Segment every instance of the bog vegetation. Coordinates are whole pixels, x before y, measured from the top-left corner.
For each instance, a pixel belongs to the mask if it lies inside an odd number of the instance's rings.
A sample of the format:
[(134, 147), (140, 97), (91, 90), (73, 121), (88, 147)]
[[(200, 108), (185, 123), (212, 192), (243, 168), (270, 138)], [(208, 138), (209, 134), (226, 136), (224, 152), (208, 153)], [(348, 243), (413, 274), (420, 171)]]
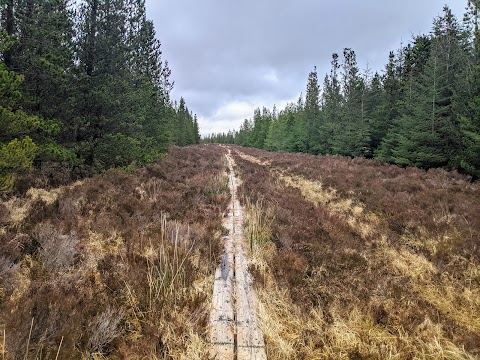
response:
[(220, 239), (223, 233), (222, 221), (229, 199), (223, 150), (196, 146), (188, 149), (173, 147), (166, 158), (133, 174), (120, 170), (110, 170), (104, 174), (49, 191), (31, 188), (25, 196), (0, 203), (0, 355), (6, 359), (54, 359), (59, 352), (58, 359), (102, 359), (106, 358), (147, 359), (195, 359), (206, 358), (209, 345), (206, 330), (209, 314), (214, 270), (221, 254)]
[[(480, 236), (480, 185), (455, 172), (399, 167), (368, 159), (281, 153), (231, 146), (241, 181), (239, 192), (245, 211), (245, 226), (250, 255), (249, 266), (260, 301), (259, 312), (269, 359), (474, 359), (480, 357), (480, 250), (477, 243)], [(89, 359), (142, 358), (209, 359), (208, 323), (214, 272), (222, 253), (223, 219), (229, 200), (224, 147), (209, 145), (198, 145), (186, 148), (173, 147), (166, 158), (133, 172), (119, 169), (68, 185), (47, 190), (30, 187), (23, 196), (11, 197), (0, 204), (0, 348), (6, 359), (22, 358), (43, 359)]]
[(370, 69), (359, 70), (354, 50), (347, 48), (343, 50), (343, 57), (333, 53), (330, 73), (325, 76), (320, 87), (316, 68), (309, 74), (306, 95), (282, 110), (256, 109), (251, 120), (245, 120), (240, 130), (222, 134), (213, 134), (205, 140), (211, 142), (229, 143), (275, 151), (302, 152), (321, 155), (330, 154), (376, 158), (403, 166), (415, 166), (423, 168), (442, 167), (457, 170), (480, 178), (480, 33), (478, 27), (478, 1), (469, 1), (465, 19), (460, 23), (448, 7), (444, 8), (443, 14), (434, 20), (431, 34), (416, 36), (409, 44), (390, 54), (383, 73), (372, 73)]
[(480, 236), (480, 185), (471, 183), (463, 176), (437, 169), (428, 171), (382, 164), (373, 160), (280, 153), (237, 147), (235, 159), (242, 181), (240, 191), (246, 206), (246, 228), (252, 248), (253, 257), (250, 265), (262, 305), (260, 309), (269, 359), (474, 359), (480, 356), (480, 250), (478, 245)]

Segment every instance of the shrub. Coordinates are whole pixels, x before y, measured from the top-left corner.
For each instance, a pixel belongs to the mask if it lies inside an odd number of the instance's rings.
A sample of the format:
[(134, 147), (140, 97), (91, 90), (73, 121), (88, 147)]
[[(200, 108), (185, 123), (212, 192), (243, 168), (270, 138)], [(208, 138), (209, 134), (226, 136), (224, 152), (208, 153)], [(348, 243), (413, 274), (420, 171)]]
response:
[(68, 271), (74, 263), (78, 253), (76, 248), (79, 242), (79, 240), (75, 234), (63, 235), (59, 233), (51, 224), (46, 223), (42, 223), (37, 225), (34, 231), (34, 236), (40, 247), (39, 248), (38, 256), (41, 263), (48, 268), (48, 270), (54, 273), (63, 273)]
[(37, 147), (33, 142), (31, 138), (27, 136), (20, 140), (18, 139), (14, 139), (6, 144), (0, 144), (0, 192), (10, 190), (14, 184), (14, 175), (28, 170), (30, 169), (37, 152)]
[(123, 312), (117, 309), (109, 307), (104, 311), (96, 315), (92, 320), (89, 325), (90, 334), (87, 346), (89, 353), (102, 353), (109, 344), (110, 344), (122, 334), (121, 322), (123, 321), (124, 316)]

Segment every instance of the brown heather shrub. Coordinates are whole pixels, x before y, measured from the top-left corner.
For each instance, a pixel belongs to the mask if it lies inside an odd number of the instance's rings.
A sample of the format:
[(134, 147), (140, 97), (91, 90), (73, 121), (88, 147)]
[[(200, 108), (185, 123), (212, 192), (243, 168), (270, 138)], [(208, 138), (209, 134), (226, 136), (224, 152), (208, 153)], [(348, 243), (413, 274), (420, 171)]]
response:
[(88, 328), (91, 333), (89, 337), (87, 348), (89, 353), (93, 354), (96, 353), (102, 354), (106, 347), (116, 339), (121, 336), (122, 332), (121, 326), (120, 326), (124, 316), (121, 310), (109, 307), (104, 311), (96, 315), (92, 320), (88, 327)]
[(9, 215), (9, 211), (7, 207), (3, 204), (0, 204), (0, 225), (4, 224), (8, 221)]
[(76, 181), (92, 176), (94, 170), (86, 166), (72, 166), (68, 164), (44, 162), (41, 164), (37, 164), (35, 171), (20, 175), (15, 182), (13, 193), (18, 196), (24, 196), (30, 188), (51, 189), (68, 185)]
[(13, 282), (13, 278), (18, 268), (18, 264), (15, 264), (12, 259), (4, 255), (0, 255), (0, 304), (3, 303), (4, 297), (13, 290), (12, 288)]
[(59, 234), (57, 230), (52, 225), (44, 223), (39, 223), (34, 230), (34, 238), (39, 244), (38, 254), (39, 262), (43, 264), (47, 269), (50, 272), (54, 274), (67, 272), (73, 264), (78, 254), (77, 246), (79, 241), (75, 233), (73, 233), (67, 235)]
[[(417, 169), (403, 169), (369, 160), (334, 157), (318, 157), (301, 154), (271, 153), (254, 149), (234, 148), (242, 153), (234, 158), (243, 181), (239, 193), (253, 202), (261, 200), (264, 212), (272, 208), (275, 215), (271, 228), (271, 245), (253, 261), (252, 267), (262, 271), (256, 277), (265, 288), (258, 289), (263, 308), (260, 312), (266, 333), (267, 348), (271, 359), (299, 358), (391, 359), (396, 358), (472, 359), (479, 356), (480, 330), (478, 323), (480, 311), (480, 289), (478, 285), (480, 220), (480, 186), (457, 174), (438, 170), (425, 172)], [(301, 178), (293, 185), (287, 179)], [(322, 185), (308, 189), (314, 182)]]
[[(59, 359), (112, 358), (143, 359), (183, 358), (187, 359), (206, 358), (207, 348), (206, 330), (209, 312), (208, 303), (213, 280), (212, 275), (221, 251), (222, 220), (229, 198), (225, 174), (224, 149), (210, 146), (196, 146), (188, 148), (173, 147), (167, 157), (133, 174), (115, 170), (61, 188), (48, 190), (23, 190), (18, 192), (28, 195), (1, 204), (12, 214), (3, 224), (0, 233), (0, 329), (6, 333), (6, 358), (54, 359), (59, 350)], [(44, 180), (33, 179), (36, 187)], [(45, 182), (53, 185), (52, 179)]]

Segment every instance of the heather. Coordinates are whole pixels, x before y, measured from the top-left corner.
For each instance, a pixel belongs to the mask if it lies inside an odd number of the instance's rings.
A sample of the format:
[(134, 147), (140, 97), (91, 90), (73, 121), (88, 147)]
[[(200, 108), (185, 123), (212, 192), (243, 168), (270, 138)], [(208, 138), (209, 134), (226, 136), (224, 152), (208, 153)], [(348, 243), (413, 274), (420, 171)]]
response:
[[(259, 285), (264, 307), (263, 318), (271, 332), (264, 335), (272, 358), (473, 358), (477, 356), (480, 338), (479, 267), (480, 255), (478, 247), (480, 224), (478, 220), (480, 188), (461, 175), (440, 170), (405, 169), (371, 160), (336, 157), (320, 157), (302, 154), (272, 153), (256, 149), (238, 148), (236, 159), (243, 182), (241, 191), (247, 204), (254, 204), (250, 211), (256, 218), (267, 237), (252, 264)], [(251, 231), (252, 238), (261, 236)]]
[(209, 298), (213, 281), (212, 274), (221, 251), (219, 240), (223, 232), (222, 220), (229, 198), (222, 149), (197, 146), (188, 148), (172, 148), (168, 156), (159, 162), (137, 170), (133, 173), (120, 170), (110, 170), (105, 173), (67, 186), (46, 190), (30, 188), (24, 197), (13, 197), (1, 203), (0, 264), (0, 325), (6, 341), (0, 352), (8, 359), (21, 358), (54, 358), (69, 359), (92, 358), (202, 358), (208, 350), (206, 330), (209, 311)]

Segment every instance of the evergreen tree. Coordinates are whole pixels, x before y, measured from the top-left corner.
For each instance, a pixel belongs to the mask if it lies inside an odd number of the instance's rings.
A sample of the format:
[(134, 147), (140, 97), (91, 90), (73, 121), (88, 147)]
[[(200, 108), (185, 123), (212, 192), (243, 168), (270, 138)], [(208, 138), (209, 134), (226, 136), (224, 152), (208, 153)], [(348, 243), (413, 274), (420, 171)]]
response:
[[(16, 174), (29, 170), (32, 166), (33, 161), (40, 151), (45, 151), (45, 146), (49, 144), (54, 144), (52, 137), (59, 131), (59, 124), (54, 121), (44, 119), (40, 117), (28, 114), (22, 110), (18, 109), (17, 104), (21, 101), (22, 95), (20, 89), (25, 77), (8, 70), (4, 62), (0, 62), (0, 192), (6, 191), (11, 189), (14, 183), (14, 178)], [(0, 51), (3, 51), (12, 44), (9, 40), (9, 36), (3, 30), (0, 34)], [(40, 150), (36, 143), (43, 144)]]
[(478, 24), (478, 18), (480, 3), (478, 0), (471, 0), (468, 7), (470, 18), (466, 19), (473, 27), (473, 54), (471, 82), (470, 88), (471, 90), (470, 99), (464, 115), (460, 117), (460, 126), (462, 137), (463, 150), (460, 159), (460, 169), (472, 175), (478, 180), (480, 177), (480, 32)]
[(425, 167), (440, 166), (458, 167), (458, 159), (456, 155), (461, 147), (461, 138), (458, 117), (464, 110), (464, 98), (462, 94), (466, 77), (463, 65), (464, 48), (462, 31), (449, 8), (445, 7), (443, 16), (435, 20), (432, 38), (431, 53), (420, 76), (413, 86), (412, 93), (412, 99), (405, 115), (399, 118), (385, 139), (378, 153), (380, 158), (402, 165), (409, 165)]
[(362, 95), (364, 91), (365, 84), (359, 75), (355, 52), (347, 47), (344, 51), (344, 60), (342, 66), (342, 77), (343, 99), (341, 122), (342, 131), (338, 131), (335, 135), (332, 145), (332, 149), (334, 153), (344, 155), (364, 156), (368, 155), (370, 138), (368, 124), (362, 118)]
[(199, 129), (197, 115), (195, 114), (193, 122), (194, 136), (194, 142), (195, 144), (199, 144), (200, 142), (201, 136), (200, 138)]
[(368, 85), (365, 95), (365, 104), (364, 109), (368, 123), (370, 135), (370, 148), (369, 153), (373, 154), (384, 138), (388, 130), (390, 122), (389, 123), (386, 111), (385, 92), (382, 82), (382, 77), (377, 71), (374, 75)]
[[(309, 75), (305, 100), (301, 95), (297, 104), (289, 104), (278, 116), (268, 117), (257, 108), (252, 122), (246, 121), (235, 135), (234, 143), (275, 150), (371, 157), (374, 153), (379, 159), (405, 166), (419, 166), (425, 168), (437, 166), (458, 169), (480, 178), (480, 104), (480, 76), (478, 14), (479, 1), (469, 1), (469, 10), (464, 27), (460, 26), (448, 7), (444, 8), (444, 14), (435, 20), (432, 34), (415, 37), (411, 43), (401, 47), (397, 52), (390, 52), (384, 74), (375, 73), (372, 77), (368, 69), (361, 75), (358, 68), (354, 51), (348, 48), (344, 49), (343, 61), (340, 66), (337, 54), (333, 54), (330, 74), (326, 75), (320, 92), (316, 68)], [(265, 123), (269, 124), (266, 138), (264, 134)]]
[(307, 137), (306, 144), (307, 151), (311, 153), (318, 153), (318, 146), (320, 138), (319, 134), (320, 128), (320, 109), (319, 102), (320, 88), (318, 82), (318, 77), (316, 67), (314, 67), (314, 70), (309, 73), (306, 92), (304, 112), (304, 116), (306, 124)]
[(320, 136), (318, 147), (318, 153), (323, 154), (329, 154), (333, 153), (333, 145), (335, 139), (342, 130), (341, 121), (341, 115), (343, 103), (343, 96), (341, 92), (341, 87), (339, 77), (340, 64), (338, 60), (339, 56), (335, 52), (332, 56), (330, 75), (326, 75), (324, 80), (323, 87), (322, 97), (321, 101), (322, 105), (322, 115), (325, 120), (322, 125), (319, 132)]

